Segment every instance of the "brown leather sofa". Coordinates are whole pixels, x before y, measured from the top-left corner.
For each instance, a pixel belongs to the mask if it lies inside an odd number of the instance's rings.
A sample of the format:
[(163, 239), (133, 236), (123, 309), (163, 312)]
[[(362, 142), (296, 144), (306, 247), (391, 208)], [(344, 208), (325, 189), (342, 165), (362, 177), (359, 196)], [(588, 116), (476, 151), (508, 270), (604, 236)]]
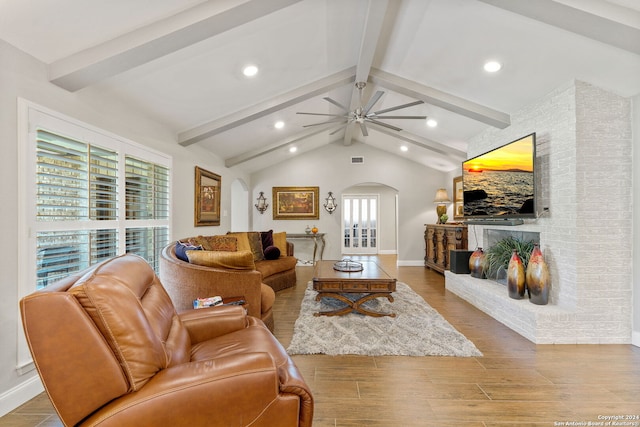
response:
[(52, 403), (65, 425), (92, 426), (311, 426), (313, 415), (313, 398), (307, 385), (285, 350), (259, 319), (248, 316), (242, 307), (227, 306), (193, 310), (178, 314), (160, 281), (146, 261), (135, 255), (127, 254), (106, 261), (51, 285), (22, 299), (20, 305), (25, 334), (36, 366)]

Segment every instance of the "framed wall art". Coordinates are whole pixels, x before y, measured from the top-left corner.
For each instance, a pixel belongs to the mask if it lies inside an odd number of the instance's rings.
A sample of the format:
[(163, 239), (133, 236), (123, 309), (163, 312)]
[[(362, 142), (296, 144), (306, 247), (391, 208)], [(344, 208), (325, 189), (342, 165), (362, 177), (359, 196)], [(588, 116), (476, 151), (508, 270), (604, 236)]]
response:
[(462, 176), (453, 178), (453, 207), (454, 219), (459, 220), (464, 218), (463, 199), (464, 195), (463, 191), (463, 187)]
[(319, 187), (273, 187), (273, 219), (283, 220), (284, 219), (319, 219)]
[(196, 166), (195, 169), (195, 198), (194, 221), (194, 226), (220, 226), (221, 182), (221, 176)]

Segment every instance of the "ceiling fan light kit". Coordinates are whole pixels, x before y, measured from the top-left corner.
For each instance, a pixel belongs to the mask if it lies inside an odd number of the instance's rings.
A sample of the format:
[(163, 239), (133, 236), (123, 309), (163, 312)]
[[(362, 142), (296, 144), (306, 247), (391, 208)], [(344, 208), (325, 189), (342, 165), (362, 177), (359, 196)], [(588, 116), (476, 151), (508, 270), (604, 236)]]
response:
[(341, 114), (297, 112), (297, 114), (332, 117), (326, 121), (302, 126), (309, 127), (330, 124), (342, 124), (339, 128), (330, 132), (331, 136), (350, 124), (358, 124), (364, 137), (368, 136), (368, 130), (366, 124), (370, 123), (400, 132), (402, 129), (396, 126), (380, 121), (388, 119), (416, 119), (425, 120), (428, 116), (408, 115), (383, 115), (386, 113), (422, 104), (422, 100), (415, 101), (408, 103), (376, 111), (371, 112), (372, 108), (380, 99), (384, 95), (384, 91), (378, 91), (371, 97), (367, 103), (363, 107), (362, 91), (366, 86), (366, 82), (356, 82), (354, 86), (358, 89), (360, 96), (360, 106), (352, 111), (337, 101), (329, 97), (322, 98), (342, 110)]

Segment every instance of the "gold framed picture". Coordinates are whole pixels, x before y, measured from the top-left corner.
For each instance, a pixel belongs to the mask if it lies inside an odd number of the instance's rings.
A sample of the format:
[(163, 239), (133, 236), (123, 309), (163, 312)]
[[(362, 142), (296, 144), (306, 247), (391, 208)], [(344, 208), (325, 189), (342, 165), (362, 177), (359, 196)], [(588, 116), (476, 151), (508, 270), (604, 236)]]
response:
[(454, 200), (453, 207), (454, 219), (459, 220), (464, 218), (464, 211), (463, 200), (464, 196), (463, 187), (462, 176), (458, 176), (453, 179), (453, 196)]
[(221, 184), (221, 176), (196, 166), (195, 169), (195, 198), (194, 221), (194, 226), (220, 226), (220, 220)]
[(319, 187), (273, 187), (273, 220), (296, 219), (319, 219)]

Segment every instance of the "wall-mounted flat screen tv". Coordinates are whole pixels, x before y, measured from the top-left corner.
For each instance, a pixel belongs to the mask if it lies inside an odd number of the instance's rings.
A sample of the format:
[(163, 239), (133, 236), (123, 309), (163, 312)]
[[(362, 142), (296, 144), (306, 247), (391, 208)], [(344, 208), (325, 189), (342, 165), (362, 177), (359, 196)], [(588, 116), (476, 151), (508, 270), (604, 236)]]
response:
[(463, 209), (465, 218), (523, 218), (536, 216), (535, 199), (535, 176), (536, 134), (532, 133), (481, 155), (467, 160), (462, 163), (463, 177)]

